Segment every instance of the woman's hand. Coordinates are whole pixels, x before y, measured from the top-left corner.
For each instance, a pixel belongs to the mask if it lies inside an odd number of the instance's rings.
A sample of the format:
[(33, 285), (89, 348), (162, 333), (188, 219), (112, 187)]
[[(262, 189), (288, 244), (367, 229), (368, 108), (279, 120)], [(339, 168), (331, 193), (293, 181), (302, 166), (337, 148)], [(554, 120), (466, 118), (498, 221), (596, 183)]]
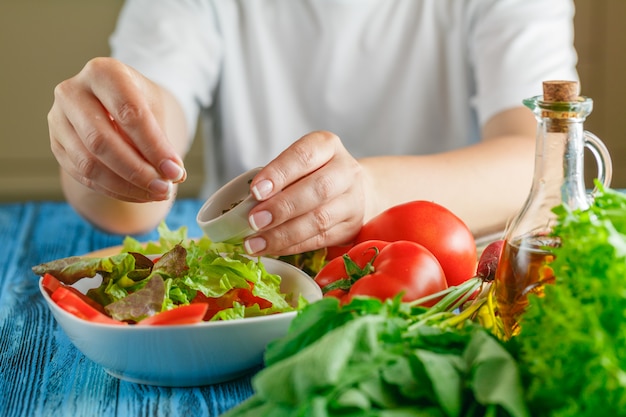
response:
[(329, 132), (320, 131), (307, 134), (288, 148), (260, 171), (251, 183), (251, 189), (256, 198), (262, 202), (250, 211), (249, 222), (258, 233), (246, 239), (244, 245), (247, 252), (256, 255), (265, 254), (282, 255), (298, 253), (323, 247), (349, 242), (360, 229), (373, 202), (368, 194), (369, 181), (365, 172), (360, 165), (347, 151), (337, 136)]
[[(75, 76), (59, 84), (55, 90), (53, 105), (48, 115), (51, 149), (63, 170), (77, 182), (103, 195), (129, 202), (167, 201), (172, 192), (172, 183), (183, 181), (186, 175), (179, 152), (185, 148), (180, 142), (186, 139), (186, 129), (183, 124), (176, 139), (180, 144), (170, 143), (171, 138), (166, 125), (166, 117), (170, 117), (172, 98), (166, 92), (131, 68), (111, 58), (97, 58), (92, 60)], [(73, 192), (66, 189), (66, 194)]]

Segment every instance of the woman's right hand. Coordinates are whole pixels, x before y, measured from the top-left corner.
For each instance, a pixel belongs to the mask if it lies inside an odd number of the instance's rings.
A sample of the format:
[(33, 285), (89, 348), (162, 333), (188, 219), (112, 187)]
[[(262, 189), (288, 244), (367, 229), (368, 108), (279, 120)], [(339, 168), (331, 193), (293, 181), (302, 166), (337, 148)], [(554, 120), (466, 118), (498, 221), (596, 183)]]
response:
[(166, 127), (166, 117), (171, 117), (172, 105), (175, 101), (171, 95), (133, 69), (112, 58), (95, 58), (88, 62), (77, 75), (60, 83), (54, 90), (54, 102), (48, 116), (49, 132), (52, 151), (63, 170), (78, 182), (95, 191), (116, 199), (131, 202), (167, 201), (172, 191), (172, 184), (183, 181), (186, 175), (179, 152), (185, 149), (186, 133), (183, 116), (178, 118), (182, 129), (174, 130)]

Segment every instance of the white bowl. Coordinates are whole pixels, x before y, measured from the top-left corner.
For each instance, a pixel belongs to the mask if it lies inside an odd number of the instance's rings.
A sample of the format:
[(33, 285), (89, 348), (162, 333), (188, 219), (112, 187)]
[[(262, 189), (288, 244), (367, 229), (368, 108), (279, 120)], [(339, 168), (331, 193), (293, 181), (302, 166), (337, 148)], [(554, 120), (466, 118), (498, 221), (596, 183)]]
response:
[[(139, 326), (130, 325), (124, 326), (95, 323), (80, 319), (57, 306), (42, 286), (40, 281), (40, 290), (54, 317), (76, 348), (111, 375), (120, 379), (141, 384), (176, 387), (209, 385), (233, 379), (243, 375), (262, 364), (264, 350), (269, 342), (285, 335), (292, 320), (297, 315), (295, 311), (260, 317), (252, 317), (238, 320), (207, 322), (185, 325)], [(310, 302), (322, 299), (321, 289), (306, 273), (287, 263), (269, 258), (261, 258), (267, 271), (281, 276), (281, 292), (291, 295), (290, 303), (295, 306), (300, 294)], [(81, 288), (78, 282), (75, 287)]]
[(250, 192), (250, 182), (262, 168), (255, 168), (238, 176), (229, 182), (207, 199), (197, 214), (197, 223), (209, 239), (214, 242), (239, 243), (246, 237), (254, 233), (248, 222), (248, 215), (250, 210), (259, 203)]

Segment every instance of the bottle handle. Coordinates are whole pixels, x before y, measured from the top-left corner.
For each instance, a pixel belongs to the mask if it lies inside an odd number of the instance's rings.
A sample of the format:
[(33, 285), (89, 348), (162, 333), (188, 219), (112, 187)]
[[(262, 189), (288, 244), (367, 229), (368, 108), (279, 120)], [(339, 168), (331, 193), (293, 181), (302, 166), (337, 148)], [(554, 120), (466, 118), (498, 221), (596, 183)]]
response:
[[(597, 180), (607, 188), (610, 186), (612, 178), (612, 161), (608, 150), (604, 143), (594, 134), (588, 131), (584, 131), (585, 143), (585, 147), (591, 151), (596, 161), (598, 172)], [(597, 190), (597, 186), (594, 186), (590, 196), (596, 195)]]

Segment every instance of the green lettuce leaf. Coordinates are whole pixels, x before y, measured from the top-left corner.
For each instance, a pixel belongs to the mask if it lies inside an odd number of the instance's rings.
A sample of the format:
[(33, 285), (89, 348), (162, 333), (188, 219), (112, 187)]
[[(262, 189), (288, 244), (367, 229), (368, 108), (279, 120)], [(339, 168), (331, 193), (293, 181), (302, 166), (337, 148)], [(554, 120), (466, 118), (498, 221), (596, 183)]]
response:
[(142, 288), (121, 299), (109, 304), (105, 308), (106, 312), (109, 313), (112, 318), (123, 321), (131, 321), (136, 322), (162, 311), (165, 297), (165, 283), (161, 275), (155, 274), (149, 280)]
[(252, 295), (266, 299), (271, 303), (271, 307), (262, 309), (257, 305), (246, 307), (237, 304), (219, 313), (215, 319), (230, 319), (273, 314), (302, 308), (307, 303), (301, 296), (295, 308), (286, 301), (286, 295), (280, 292), (281, 277), (268, 273), (260, 259), (252, 259), (243, 255), (241, 245), (214, 244), (208, 238), (188, 239), (186, 227), (171, 231), (163, 221), (159, 226), (159, 242), (144, 244), (131, 237), (126, 237), (120, 254), (104, 258), (82, 257), (70, 257), (34, 266), (31, 270), (38, 275), (50, 273), (66, 284), (73, 284), (83, 278), (102, 276), (102, 282), (99, 287), (90, 289), (86, 295), (106, 307), (108, 312), (114, 317), (121, 320), (135, 321), (153, 314), (191, 303), (199, 292), (208, 297), (220, 297), (235, 288), (252, 289)]
[(99, 273), (105, 273), (117, 277), (123, 277), (135, 269), (135, 259), (131, 254), (123, 253), (109, 257), (101, 258), (82, 257), (76, 256), (60, 259), (45, 263), (32, 267), (34, 273), (41, 276), (46, 273), (50, 273), (62, 282), (69, 285), (73, 284), (83, 278), (89, 278), (94, 277)]

